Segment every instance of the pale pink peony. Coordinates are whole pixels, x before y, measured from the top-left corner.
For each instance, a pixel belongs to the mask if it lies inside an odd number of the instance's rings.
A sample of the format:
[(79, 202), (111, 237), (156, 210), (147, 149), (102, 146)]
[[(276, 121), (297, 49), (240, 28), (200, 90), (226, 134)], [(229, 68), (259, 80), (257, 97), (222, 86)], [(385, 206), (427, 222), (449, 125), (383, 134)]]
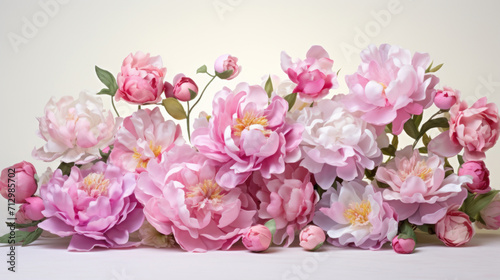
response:
[(259, 172), (254, 172), (252, 177), (253, 183), (249, 187), (253, 193), (256, 188), (255, 196), (259, 205), (258, 217), (264, 222), (274, 218), (276, 225), (276, 231), (273, 237), (274, 244), (282, 244), (287, 239), (284, 246), (289, 246), (293, 241), (295, 237), (295, 233), (299, 231), (312, 221), (315, 209), (315, 204), (319, 198), (311, 181), (311, 175), (305, 168), (301, 167), (297, 164), (286, 164), (284, 173), (272, 175), (270, 179), (264, 179)]
[(139, 105), (144, 104), (156, 103), (161, 101), (161, 94), (163, 91), (163, 80), (167, 70), (163, 66), (162, 60), (160, 56), (151, 57), (149, 53), (136, 52), (136, 55), (130, 54), (123, 60), (121, 71), (118, 75), (117, 80), (119, 89), (116, 92), (115, 99), (118, 101), (122, 99), (130, 103)]
[(414, 239), (412, 238), (408, 238), (406, 239), (395, 236), (392, 241), (392, 246), (394, 251), (399, 254), (410, 254), (414, 251), (415, 247), (416, 244)]
[(158, 107), (152, 110), (146, 109), (139, 110), (130, 116), (124, 119), (122, 127), (118, 131), (114, 144), (114, 148), (110, 155), (110, 162), (129, 172), (141, 172), (146, 168), (149, 161), (152, 160), (160, 161), (162, 153), (169, 150), (176, 145), (180, 145), (184, 143), (184, 139), (182, 138), (180, 126), (169, 120), (165, 121)]
[(166, 82), (164, 86), (165, 88), (165, 95), (167, 98), (172, 97), (177, 99), (181, 101), (189, 101), (195, 98), (198, 93), (198, 88), (195, 82), (190, 78), (183, 75), (185, 74), (177, 74), (173, 80), (173, 84)]
[(482, 161), (467, 161), (459, 168), (458, 173), (459, 176), (468, 175), (472, 177), (472, 183), (465, 184), (465, 186), (470, 192), (474, 193), (483, 194), (487, 193), (491, 190), (490, 183), (489, 175), (489, 171), (486, 167), (485, 163)]
[(346, 76), (346, 82), (351, 92), (347, 96), (346, 103), (349, 110), (363, 112), (362, 118), (375, 126), (384, 126), (392, 122), (393, 133), (397, 135), (402, 132), (404, 123), (413, 115), (420, 115), (424, 109), (432, 105), (435, 91), (434, 86), (438, 83), (439, 79), (433, 75), (425, 73), (426, 68), (430, 65), (431, 60), (428, 54), (416, 53), (412, 56), (408, 50), (386, 44), (382, 44), (378, 47), (371, 45), (361, 53), (361, 63), (356, 73)]
[(266, 226), (262, 225), (253, 226), (243, 235), (242, 242), (247, 249), (254, 252), (260, 252), (264, 251), (268, 249), (271, 243), (272, 238), (272, 234), (270, 230)]
[(366, 186), (366, 183), (362, 181), (345, 181), (341, 184), (337, 184), (337, 191), (333, 188), (328, 189), (323, 195), (316, 207), (317, 211), (312, 222), (327, 232), (329, 242), (336, 246), (352, 246), (364, 249), (379, 250), (384, 243), (392, 240), (397, 233), (398, 229), (398, 219), (397, 214), (389, 204), (383, 201), (382, 194), (371, 185)]
[(413, 150), (411, 146), (408, 146), (402, 150), (396, 152), (396, 157), (388, 162), (385, 166), (380, 166), (377, 171), (376, 176), (377, 181), (387, 184), (390, 187), (383, 190), (383, 197), (389, 204), (395, 208), (399, 216), (400, 220), (408, 219), (410, 223), (418, 225), (427, 224), (434, 224), (443, 217), (450, 206), (455, 204), (461, 205), (467, 196), (467, 191), (462, 184), (473, 182), (469, 176), (459, 176), (455, 174), (451, 174), (445, 178), (444, 160), (436, 155), (422, 156), (418, 150)]
[(320, 46), (312, 46), (307, 53), (304, 61), (298, 59), (293, 63), (291, 57), (284, 52), (281, 53), (281, 66), (283, 70), (296, 85), (293, 91), (294, 93), (298, 93), (298, 98), (305, 102), (310, 102), (317, 101), (324, 97), (328, 94), (330, 89), (334, 89), (338, 88), (337, 74), (332, 69), (334, 61), (330, 59), (328, 53)]
[(476, 223), (476, 227), (481, 228), (495, 230), (500, 229), (500, 193), (497, 193), (489, 204), (484, 208), (480, 212), (480, 219)]
[(460, 95), (460, 92), (449, 87), (443, 87), (443, 89), (441, 90), (437, 90), (435, 94), (434, 101), (434, 103), (439, 109), (444, 110), (449, 110), (454, 104), (458, 103)]
[(302, 125), (295, 123), (287, 117), (288, 104), (282, 97), (276, 96), (269, 101), (267, 94), (261, 86), (250, 86), (245, 83), (240, 83), (233, 92), (226, 87), (216, 94), (213, 101), (213, 112), (209, 121), (197, 122), (197, 127), (192, 134), (192, 143), (199, 151), (209, 158), (223, 164), (216, 176), (217, 183), (228, 188), (232, 188), (242, 183), (250, 176), (253, 171), (260, 171), (264, 178), (270, 178), (271, 174), (278, 174), (283, 172), (285, 168), (285, 162), (296, 162), (299, 158), (299, 152), (297, 148), (300, 142), (303, 129)]
[(372, 169), (380, 163), (383, 155), (376, 142), (377, 138), (375, 128), (355, 115), (347, 111), (342, 103), (332, 100), (324, 100), (317, 102), (316, 106), (303, 108), (295, 117), (297, 122), (303, 124), (305, 128), (302, 137), (300, 148), (302, 160), (301, 165), (313, 173), (317, 184), (327, 190), (332, 184), (337, 176), (348, 181), (363, 177), (365, 169)]
[(163, 155), (161, 162), (151, 161), (147, 167), (147, 171), (140, 174), (138, 178), (137, 197), (145, 206), (144, 212), (149, 223), (161, 233), (166, 235), (173, 234), (178, 244), (185, 250), (195, 252), (202, 252), (221, 249), (227, 251), (252, 226), (254, 217), (256, 213), (256, 206), (243, 185), (228, 190), (215, 182), (217, 170), (213, 163), (187, 145), (177, 146)]
[(447, 246), (454, 247), (461, 246), (469, 242), (472, 238), (475, 233), (474, 227), (473, 227), (468, 215), (465, 213), (457, 210), (459, 207), (455, 205), (455, 206), (450, 207), (444, 217), (436, 223), (435, 229), (437, 237)]
[(55, 171), (53, 176), (49, 182), (41, 187), (40, 193), (45, 205), (45, 210), (41, 212), (47, 219), (40, 223), (39, 227), (61, 237), (72, 236), (68, 249), (73, 251), (89, 251), (95, 247), (114, 248), (127, 247), (137, 245), (129, 241), (129, 234), (139, 229), (143, 222), (144, 218), (142, 205), (135, 199), (133, 192), (136, 186), (136, 175), (132, 173), (123, 174), (119, 168), (99, 161), (91, 169), (83, 170), (73, 167), (69, 176), (63, 175), (60, 169)]
[(500, 129), (498, 110), (497, 106), (493, 103), (487, 103), (486, 96), (476, 101), (469, 109), (465, 100), (451, 107), (450, 111), (449, 130), (442, 133), (432, 140), (429, 144), (428, 149), (434, 153), (444, 157), (450, 157), (454, 156), (464, 149), (464, 159), (469, 160), (481, 160), (485, 158), (485, 152), (495, 145), (499, 137)]
[(323, 244), (326, 238), (324, 231), (320, 228), (316, 226), (312, 225), (309, 225), (300, 232), (300, 237), (299, 235), (300, 242), (300, 246), (306, 250), (313, 251), (319, 249)]
[[(34, 195), (38, 188), (37, 183), (35, 179), (36, 172), (35, 167), (31, 163), (24, 161), (13, 165), (2, 170), (0, 178), (0, 193), (4, 198), (9, 199), (18, 204), (26, 202), (26, 199)], [(13, 194), (9, 197), (10, 192)]]
[(214, 68), (217, 73), (223, 73), (227, 71), (232, 70), (233, 71), (231, 75), (227, 78), (225, 79), (229, 80), (233, 79), (237, 76), (238, 76), (241, 71), (242, 67), (237, 64), (238, 60), (237, 58), (227, 54), (226, 54), (219, 56), (216, 60), (214, 64)]
[(45, 116), (38, 118), (39, 124), (39, 128), (38, 135), (47, 142), (43, 147), (33, 150), (32, 155), (34, 158), (48, 162), (53, 161), (58, 158), (67, 163), (85, 164), (91, 162), (96, 159), (100, 158), (99, 150), (103, 149), (113, 142), (114, 135), (122, 119), (115, 119), (110, 111), (103, 109), (102, 100), (98, 97), (82, 92), (76, 101), (70, 96), (63, 97), (57, 102), (52, 98), (45, 107)]

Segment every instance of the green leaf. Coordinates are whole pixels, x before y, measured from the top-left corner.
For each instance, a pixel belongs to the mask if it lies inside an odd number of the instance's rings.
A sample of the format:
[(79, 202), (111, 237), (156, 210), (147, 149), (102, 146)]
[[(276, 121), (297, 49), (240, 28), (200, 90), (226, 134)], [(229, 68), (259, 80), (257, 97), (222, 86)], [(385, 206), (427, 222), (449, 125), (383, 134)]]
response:
[(59, 169), (62, 171), (63, 175), (70, 175), (71, 171), (71, 168), (76, 164), (72, 163), (69, 163), (61, 162), (61, 164), (56, 168)]
[(419, 115), (414, 115), (413, 117), (413, 121), (416, 127), (418, 128), (420, 125), (423, 117), (423, 113)]
[(116, 80), (114, 76), (110, 72), (100, 68), (97, 66), (95, 66), (95, 70), (97, 75), (99, 79), (103, 84), (107, 86), (107, 87), (111, 93), (111, 94), (108, 95), (114, 96), (118, 88)]
[(442, 64), (440, 64), (437, 66), (429, 70), (431, 71), (428, 72), (436, 72), (441, 69), (442, 65), (443, 67), (443, 62)]
[(399, 142), (398, 137), (397, 135), (394, 135), (392, 140), (391, 144), (395, 149), (396, 150), (397, 150)]
[(216, 76), (220, 78), (221, 79), (226, 79), (230, 77), (233, 73), (233, 70), (228, 70), (221, 73), (217, 72), (216, 71)]
[(431, 63), (428, 67), (425, 72), (426, 73), (430, 72), (431, 69), (433, 65), (433, 61), (431, 61)]
[(392, 144), (387, 147), (381, 149), (381, 150), (384, 155), (392, 156), (394, 157), (395, 155), (396, 149)]
[(458, 154), (460, 155), (457, 155), (457, 159), (460, 166), (464, 164), (464, 160), (462, 155)]
[(463, 211), (468, 214), (471, 218), (475, 219), (479, 215), (480, 211), (490, 204), (493, 199), (500, 191), (500, 190), (494, 190), (484, 194), (482, 194), (477, 196), (473, 195), (468, 197), (464, 202), (463, 207)]
[(412, 226), (406, 219), (400, 226), (400, 233), (399, 237), (402, 238), (406, 239), (410, 238), (414, 239), (415, 242), (417, 242), (416, 236)]
[(338, 76), (342, 68), (341, 68), (336, 72), (336, 76)]
[[(17, 243), (21, 242), (26, 239), (26, 237), (31, 233), (24, 231), (16, 230), (14, 234), (14, 238), (16, 244)], [(0, 243), (9, 243), (10, 237), (10, 233), (8, 233), (0, 237)]]
[(272, 90), (273, 92), (273, 87), (271, 77), (270, 75), (265, 84), (265, 90), (267, 93), (269, 98), (271, 98)]
[(171, 116), (175, 119), (180, 120), (185, 119), (187, 116), (185, 111), (183, 107), (178, 100), (172, 97), (170, 97), (163, 100), (162, 103), (165, 108), (169, 114)]
[(418, 137), (419, 133), (417, 128), (415, 125), (414, 121), (411, 119), (407, 121), (406, 122), (404, 125), (404, 129), (407, 134), (414, 139), (415, 139)]
[(424, 135), (427, 131), (433, 128), (439, 127), (442, 128), (449, 128), (448, 118), (442, 117), (440, 118), (430, 120), (423, 124), (420, 132), (417, 138), (418, 139)]
[(289, 112), (291, 109), (294, 105), (296, 101), (297, 95), (297, 93), (292, 93), (287, 95), (283, 98), (288, 102), (289, 107), (288, 110)]
[(99, 92), (98, 91), (97, 95), (108, 95), (112, 96), (115, 94), (111, 93), (111, 92), (108, 88), (104, 88)]
[(24, 241), (22, 245), (24, 246), (28, 245), (36, 240), (40, 237), (43, 232), (43, 229), (39, 228), (36, 229), (36, 230), (27, 235), (27, 236), (24, 240)]
[(376, 185), (380, 188), (386, 189), (384, 188), (389, 188), (391, 187), (387, 184), (377, 180), (375, 180)]
[(427, 146), (430, 142), (430, 141), (433, 139), (426, 134), (423, 134), (423, 136), (422, 140), (424, 145)]
[(384, 129), (385, 133), (390, 134), (392, 134), (392, 123), (389, 123), (389, 125), (388, 123)]
[(197, 69), (196, 73), (207, 73), (207, 66), (205, 65), (203, 65)]
[(276, 230), (276, 223), (274, 219), (272, 219), (270, 220), (265, 223), (265, 225), (271, 232), (274, 237)]
[(418, 149), (420, 153), (427, 154), (428, 152), (428, 151), (427, 147), (421, 147)]
[(197, 92), (193, 91), (194, 90), (189, 89), (190, 95), (190, 100), (192, 100), (197, 96)]
[(41, 222), (46, 219), (44, 217), (44, 219), (36, 221), (30, 222), (32, 223), (23, 224), (15, 223), (15, 228), (27, 228), (31, 227), (36, 226)]

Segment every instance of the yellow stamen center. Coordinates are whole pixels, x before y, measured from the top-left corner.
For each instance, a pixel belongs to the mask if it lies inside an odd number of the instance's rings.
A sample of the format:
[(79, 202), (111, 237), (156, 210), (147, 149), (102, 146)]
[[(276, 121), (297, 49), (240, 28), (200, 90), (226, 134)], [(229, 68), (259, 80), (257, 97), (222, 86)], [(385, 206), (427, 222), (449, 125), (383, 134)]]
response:
[(265, 129), (268, 125), (268, 121), (266, 117), (262, 116), (258, 117), (254, 113), (250, 112), (246, 112), (243, 118), (238, 118), (236, 119), (236, 123), (233, 127), (233, 134), (236, 136), (241, 136), (241, 134), (245, 129), (249, 131), (251, 127), (257, 125), (261, 127), (260, 129), (265, 136), (269, 135), (270, 131)]
[(199, 208), (204, 208), (207, 203), (209, 203), (213, 206), (217, 206), (221, 203), (224, 196), (223, 191), (220, 186), (216, 185), (218, 184), (212, 180), (205, 180), (193, 186), (189, 187), (185, 195), (185, 197), (190, 199), (194, 202), (193, 206)]
[(432, 177), (433, 173), (432, 169), (428, 167), (425, 161), (419, 161), (415, 163), (414, 162), (414, 166), (410, 166), (409, 171), (406, 171), (409, 169), (405, 168), (402, 168), (399, 172), (399, 176), (402, 181), (405, 181), (408, 177), (412, 176), (416, 176), (421, 178), (421, 179), (425, 181)]
[(364, 200), (360, 203), (353, 203), (349, 205), (349, 208), (344, 211), (344, 216), (351, 224), (352, 225), (365, 225), (369, 223), (368, 216), (371, 212), (371, 205), (369, 201)]
[(101, 173), (91, 173), (85, 177), (82, 184), (79, 188), (80, 189), (84, 191), (90, 196), (96, 198), (102, 195), (107, 195), (108, 193), (108, 188), (110, 183), (109, 179), (105, 179), (103, 174)]
[[(136, 147), (134, 147), (134, 151), (133, 158), (138, 162), (137, 164), (137, 168), (146, 168), (150, 158), (143, 158), (143, 154), (139, 153)], [(155, 157), (155, 158), (159, 156), (160, 155), (162, 150), (162, 145), (154, 146), (152, 141), (150, 141), (149, 147), (150, 149), (153, 153)]]

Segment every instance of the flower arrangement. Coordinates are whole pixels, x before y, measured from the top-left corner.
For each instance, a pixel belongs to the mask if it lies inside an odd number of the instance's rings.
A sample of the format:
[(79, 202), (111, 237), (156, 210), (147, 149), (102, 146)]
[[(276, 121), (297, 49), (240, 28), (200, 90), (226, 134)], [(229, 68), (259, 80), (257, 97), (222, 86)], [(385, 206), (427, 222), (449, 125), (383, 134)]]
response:
[[(447, 246), (461, 246), (470, 241), (475, 232), (473, 223), (479, 228), (500, 229), (500, 193), (490, 187), (489, 172), (484, 162), (485, 152), (495, 145), (500, 133), (498, 108), (483, 97), (471, 105), (460, 99), (460, 92), (450, 87), (438, 88), (439, 79), (435, 74), (443, 65), (434, 66), (429, 55), (385, 44), (378, 47), (371, 45), (361, 53), (361, 63), (356, 72), (345, 76), (348, 94), (331, 93), (339, 86), (338, 71), (334, 71), (334, 62), (321, 46), (312, 46), (304, 59), (293, 59), (283, 51), (281, 55), (281, 66), (289, 80), (282, 80), (277, 76), (267, 76), (262, 85), (239, 84), (233, 89), (226, 87), (212, 94), (212, 112), (201, 112), (198, 118), (192, 118), (193, 110), (208, 92), (209, 84), (216, 79), (229, 80), (237, 78), (242, 69), (236, 57), (225, 54), (216, 59), (213, 73), (204, 65), (196, 73), (212, 77), (201, 91), (193, 78), (180, 73), (170, 82), (165, 80), (167, 71), (160, 57), (140, 52), (126, 56), (117, 76), (96, 66), (97, 77), (107, 86), (95, 95), (82, 92), (77, 99), (71, 96), (49, 101), (39, 122), (38, 134), (46, 143), (32, 152), (33, 158), (47, 162), (60, 161), (56, 171), (49, 169), (39, 178), (32, 163), (24, 161), (5, 168), (1, 173), (0, 192), (11, 203), (21, 204), (10, 226), (18, 230), (0, 238), (0, 242), (29, 244), (46, 232), (59, 237), (71, 236), (69, 251), (89, 251), (96, 247), (120, 248), (144, 245), (159, 248), (177, 246), (191, 252), (226, 250), (240, 240), (249, 251), (264, 252), (271, 244), (289, 246), (296, 240), (305, 250), (317, 250), (326, 241), (335, 246), (377, 250), (390, 243), (396, 253), (412, 253), (417, 243), (416, 231), (433, 234)], [(138, 110), (129, 116), (119, 116), (114, 101), (138, 105)], [(114, 112), (103, 107), (101, 95), (110, 95)], [(188, 134), (183, 136), (178, 121), (186, 121)], [(138, 231), (138, 241), (129, 236)], [(435, 110), (428, 118), (423, 112)]]

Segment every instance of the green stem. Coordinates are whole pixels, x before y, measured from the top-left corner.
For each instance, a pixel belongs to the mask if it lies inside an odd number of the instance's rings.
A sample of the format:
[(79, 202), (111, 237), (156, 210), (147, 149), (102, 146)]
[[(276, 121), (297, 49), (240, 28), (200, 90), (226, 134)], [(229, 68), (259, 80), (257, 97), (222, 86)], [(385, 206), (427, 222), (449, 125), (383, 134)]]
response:
[(188, 105), (188, 110), (186, 118), (187, 124), (188, 138), (190, 142), (190, 117), (191, 113), (195, 106), (199, 103), (203, 96), (205, 92), (208, 87), (213, 81), (217, 76), (207, 73), (208, 75), (212, 77), (212, 79), (207, 83), (197, 100), (190, 109), (189, 106), (189, 102)]
[[(430, 121), (435, 117), (440, 114), (446, 112), (444, 111), (440, 110), (438, 111), (431, 116), (427, 121), (428, 122)], [(412, 146), (412, 147), (414, 150), (416, 146), (423, 135), (420, 135), (422, 136), (416, 138)]]
[(112, 95), (111, 98), (111, 103), (114, 110), (118, 118), (119, 116), (120, 118), (120, 116), (116, 108), (114, 103), (114, 99)]
[(188, 138), (190, 142), (190, 120), (189, 116), (190, 108), (189, 101), (187, 101), (187, 107), (188, 115), (186, 116), (187, 126)]
[(138, 105), (138, 110), (141, 110), (141, 105)]

